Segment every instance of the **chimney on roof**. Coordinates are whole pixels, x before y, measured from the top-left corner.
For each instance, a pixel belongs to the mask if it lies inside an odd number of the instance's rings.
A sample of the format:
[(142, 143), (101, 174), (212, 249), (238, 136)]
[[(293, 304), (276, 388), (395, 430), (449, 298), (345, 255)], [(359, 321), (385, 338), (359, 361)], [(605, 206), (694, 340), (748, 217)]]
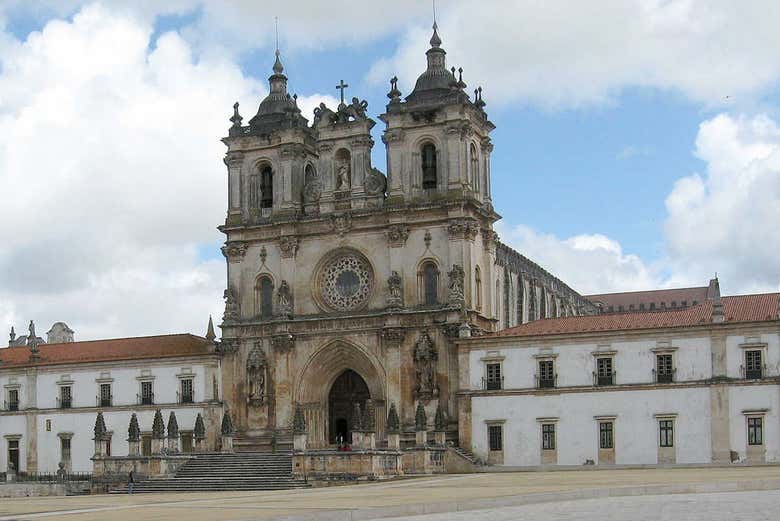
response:
[[(716, 296), (713, 300), (712, 317), (712, 323), (720, 323), (724, 322), (723, 306), (717, 284), (717, 279), (713, 279), (715, 283), (715, 287), (717, 292)], [(709, 287), (712, 288), (712, 280)]]
[(716, 277), (710, 280), (707, 292), (707, 299), (712, 301), (715, 300), (720, 300), (720, 294), (719, 281), (716, 275)]

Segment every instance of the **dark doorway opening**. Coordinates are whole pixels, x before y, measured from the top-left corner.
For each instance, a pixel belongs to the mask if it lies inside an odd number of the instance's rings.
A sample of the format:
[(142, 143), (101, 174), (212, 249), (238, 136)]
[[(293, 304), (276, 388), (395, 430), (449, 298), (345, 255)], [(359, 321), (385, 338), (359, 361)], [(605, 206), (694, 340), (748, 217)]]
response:
[(8, 462), (12, 464), (15, 471), (19, 472), (19, 440), (8, 440)]
[(346, 370), (335, 380), (331, 388), (328, 401), (329, 421), (329, 443), (337, 444), (340, 436), (349, 443), (352, 443), (350, 429), (353, 422), (354, 404), (358, 403), (363, 411), (370, 396), (368, 388), (362, 377), (354, 371)]

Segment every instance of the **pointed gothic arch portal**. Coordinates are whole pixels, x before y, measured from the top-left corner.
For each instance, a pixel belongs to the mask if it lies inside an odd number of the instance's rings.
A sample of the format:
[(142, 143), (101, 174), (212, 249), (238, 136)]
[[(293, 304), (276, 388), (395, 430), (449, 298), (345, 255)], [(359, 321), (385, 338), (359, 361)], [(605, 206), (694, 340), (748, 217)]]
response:
[(364, 379), (355, 371), (347, 369), (338, 376), (331, 386), (328, 397), (329, 431), (329, 444), (335, 444), (342, 440), (352, 444), (350, 428), (355, 420), (354, 413), (355, 404), (360, 404), (361, 411), (365, 410), (367, 401), (371, 399), (370, 392)]

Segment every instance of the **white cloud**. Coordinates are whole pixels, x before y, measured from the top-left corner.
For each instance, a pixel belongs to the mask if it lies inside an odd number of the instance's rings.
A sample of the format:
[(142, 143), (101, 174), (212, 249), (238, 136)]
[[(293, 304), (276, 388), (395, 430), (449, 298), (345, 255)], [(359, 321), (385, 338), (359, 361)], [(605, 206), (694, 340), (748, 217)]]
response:
[(589, 293), (703, 285), (717, 272), (725, 294), (780, 291), (780, 263), (777, 252), (780, 236), (780, 126), (768, 116), (738, 117), (722, 114), (701, 123), (696, 142), (696, 155), (706, 163), (705, 173), (682, 177), (673, 186), (666, 200), (667, 215), (664, 229), (666, 253), (658, 262), (648, 263), (636, 255), (624, 253), (619, 242), (602, 235), (581, 235), (563, 239), (535, 231), (525, 226), (499, 226), (503, 240), (534, 260), (579, 291)]
[[(780, 4), (773, 0), (742, 2), (727, 0), (604, 0), (597, 2), (506, 0), (484, 0), (477, 5), (465, 0), (448, 2), (441, 10), (440, 31), (448, 57), (448, 65), (464, 66), (464, 78), (472, 89), (482, 83), (487, 102), (518, 102), (558, 108), (579, 107), (610, 102), (626, 87), (645, 87), (676, 91), (707, 106), (720, 106), (728, 95), (731, 100), (746, 100), (774, 85), (780, 76), (780, 55), (775, 51), (780, 45)], [(394, 55), (377, 61), (368, 78), (382, 84), (395, 73), (407, 93), (424, 67), (430, 33), (429, 24), (412, 26), (400, 39), (401, 43)]]
[(565, 239), (561, 239), (551, 234), (540, 233), (524, 225), (509, 227), (500, 223), (497, 229), (502, 241), (516, 249), (565, 282), (575, 290), (583, 294), (590, 294), (614, 291), (638, 290), (657, 287), (661, 284), (659, 273), (637, 256), (624, 253), (619, 243), (601, 234), (578, 235)]
[(21, 325), (34, 318), (43, 328), (60, 319), (69, 323), (81, 338), (188, 330), (202, 334), (209, 313), (219, 314), (225, 262), (200, 259), (198, 246), (208, 244), (214, 252), (222, 237), (215, 227), (224, 217), (226, 183), (219, 138), (227, 132), (232, 103), (237, 97), (250, 117), (266, 88), (243, 74), (235, 63), (214, 54), (195, 59), (187, 42), (173, 32), (150, 42), (153, 26), (137, 18), (114, 13), (101, 6), (89, 6), (69, 21), (51, 21), (40, 32), (7, 46), (0, 60), (0, 161), (0, 233), (4, 246), (0, 253), (0, 316)]
[(777, 291), (780, 287), (780, 263), (777, 250), (780, 236), (780, 129), (774, 120), (765, 115), (736, 117), (723, 114), (701, 123), (696, 142), (696, 155), (707, 163), (706, 173), (692, 175), (678, 180), (666, 201), (668, 215), (665, 230), (673, 271), (688, 277), (704, 277), (717, 270), (727, 286), (742, 291)]

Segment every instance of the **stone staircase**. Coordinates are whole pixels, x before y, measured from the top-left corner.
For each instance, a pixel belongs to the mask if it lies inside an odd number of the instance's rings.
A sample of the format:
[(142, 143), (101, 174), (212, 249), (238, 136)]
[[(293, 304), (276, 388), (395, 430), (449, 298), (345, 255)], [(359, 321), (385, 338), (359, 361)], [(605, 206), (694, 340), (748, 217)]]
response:
[(471, 463), (473, 465), (480, 466), (484, 464), (478, 460), (471, 452), (465, 449), (458, 446), (450, 447), (450, 449), (459, 456)]
[[(135, 482), (134, 493), (161, 492), (233, 491), (264, 490), (276, 490), (300, 488), (308, 488), (310, 484), (292, 477), (292, 455), (288, 452), (244, 452), (240, 453), (208, 453), (198, 454), (179, 469), (174, 477), (144, 480)], [(112, 492), (127, 493), (126, 485)]]

